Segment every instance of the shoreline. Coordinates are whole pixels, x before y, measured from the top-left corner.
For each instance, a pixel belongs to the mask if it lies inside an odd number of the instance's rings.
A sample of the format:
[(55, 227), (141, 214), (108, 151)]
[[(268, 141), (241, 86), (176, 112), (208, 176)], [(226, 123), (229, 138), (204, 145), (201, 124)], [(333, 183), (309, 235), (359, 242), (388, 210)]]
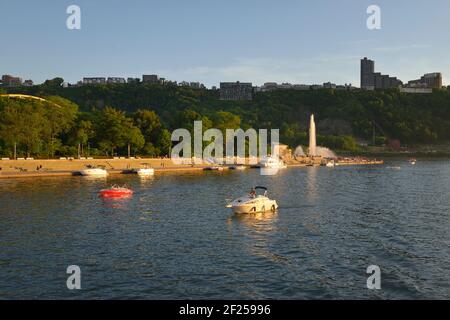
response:
[[(130, 169), (139, 168), (145, 165), (151, 166), (155, 170), (155, 174), (161, 173), (178, 172), (189, 172), (202, 171), (213, 165), (208, 165), (174, 164), (170, 158), (161, 159), (153, 158), (146, 159), (88, 159), (56, 160), (52, 159), (40, 160), (0, 160), (0, 180), (5, 179), (25, 178), (48, 177), (59, 177), (80, 176), (79, 171), (85, 169), (87, 165), (105, 167), (109, 174), (113, 175), (124, 174), (131, 174)], [(385, 163), (381, 160), (371, 160), (367, 159), (363, 161), (352, 160), (340, 163), (339, 166), (362, 165), (379, 165)], [(289, 163), (287, 167), (305, 167), (312, 166), (312, 163)], [(226, 165), (222, 169), (229, 171), (229, 167)], [(319, 166), (316, 162), (315, 166)]]

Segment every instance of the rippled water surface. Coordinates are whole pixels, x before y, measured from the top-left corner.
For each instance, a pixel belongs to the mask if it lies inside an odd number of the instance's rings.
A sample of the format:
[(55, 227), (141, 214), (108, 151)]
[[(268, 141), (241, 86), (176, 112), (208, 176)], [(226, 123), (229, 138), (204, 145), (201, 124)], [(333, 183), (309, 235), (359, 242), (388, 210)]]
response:
[[(107, 179), (87, 179), (82, 177), (0, 180), (0, 298), (131, 299), (222, 299), (279, 299), (408, 298), (450, 298), (450, 161), (423, 161), (412, 167), (405, 161), (391, 161), (382, 166), (366, 166), (327, 168), (289, 168), (274, 176), (261, 176), (258, 171), (161, 174), (145, 181), (136, 176), (113, 176)], [(268, 186), (271, 196), (281, 205), (277, 213), (235, 216), (225, 207), (226, 199), (236, 198), (256, 184)], [(136, 191), (132, 199), (124, 201), (103, 201), (98, 196), (98, 190), (115, 183), (127, 184)], [(382, 290), (370, 291), (366, 288), (366, 267), (379, 264), (382, 274)], [(80, 265), (82, 290), (69, 291), (66, 286), (68, 265)]]

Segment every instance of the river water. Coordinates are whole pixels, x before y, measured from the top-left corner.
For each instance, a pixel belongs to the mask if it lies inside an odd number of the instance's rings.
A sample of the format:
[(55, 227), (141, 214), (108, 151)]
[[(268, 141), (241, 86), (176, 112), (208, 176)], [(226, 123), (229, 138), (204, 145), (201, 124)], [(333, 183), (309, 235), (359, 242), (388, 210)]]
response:
[[(415, 167), (403, 160), (390, 161), (381, 166), (327, 167), (289, 168), (274, 176), (263, 176), (255, 169), (237, 172), (166, 173), (144, 180), (136, 176), (112, 176), (106, 179), (88, 179), (82, 177), (0, 180), (0, 299), (7, 299), (230, 299), (449, 299), (450, 292), (450, 161), (419, 161)], [(239, 196), (255, 185), (263, 185), (269, 188), (269, 196), (277, 200), (280, 207), (277, 213), (236, 215), (224, 206), (228, 200)], [(136, 192), (131, 199), (122, 201), (104, 201), (98, 197), (98, 190), (116, 183), (129, 185)], [(375, 264), (381, 268), (381, 290), (368, 290), (366, 268)], [(68, 265), (78, 265), (81, 270), (81, 290), (67, 290)]]

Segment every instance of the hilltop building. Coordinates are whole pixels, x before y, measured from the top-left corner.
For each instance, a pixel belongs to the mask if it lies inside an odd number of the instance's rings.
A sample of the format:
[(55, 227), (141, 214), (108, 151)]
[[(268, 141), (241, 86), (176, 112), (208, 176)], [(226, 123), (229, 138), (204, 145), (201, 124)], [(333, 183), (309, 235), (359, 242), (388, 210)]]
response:
[(403, 85), (402, 81), (401, 81), (395, 77), (391, 77), (388, 75), (384, 75), (380, 73), (375, 73), (375, 62), (366, 57), (363, 59), (361, 59), (361, 67), (360, 69), (361, 73), (360, 77), (361, 81), (361, 89), (369, 90), (397, 88)]
[[(158, 75), (143, 75), (142, 78), (142, 82), (145, 83), (156, 84), (160, 82)], [(163, 80), (165, 79), (160, 79)]]
[(127, 79), (127, 83), (130, 84), (137, 84), (141, 82), (140, 78), (136, 78), (128, 77)]
[(238, 101), (239, 100), (252, 100), (253, 96), (253, 90), (252, 83), (243, 83), (239, 82), (220, 82), (220, 100)]
[(191, 82), (183, 81), (179, 83), (178, 86), (183, 87), (188, 87), (196, 89), (203, 89), (205, 88), (204, 84), (203, 84), (199, 82)]
[(23, 86), (30, 87), (31, 87), (35, 84), (34, 83), (31, 79), (27, 80), (26, 79), (23, 83)]
[(7, 87), (14, 87), (21, 86), (22, 84), (22, 80), (20, 77), (16, 77), (9, 75), (3, 75), (2, 78), (2, 86)]
[(105, 84), (106, 82), (106, 78), (104, 77), (84, 77), (82, 83), (83, 85), (100, 84)]
[(436, 73), (430, 73), (426, 74), (419, 79), (417, 80), (413, 80), (408, 82), (408, 87), (413, 88), (425, 88), (438, 89), (442, 88), (442, 74), (438, 72), (434, 72)]
[(275, 82), (266, 82), (263, 86), (255, 88), (257, 92), (265, 92), (279, 90), (287, 89), (296, 90), (311, 90), (324, 89), (347, 90), (357, 89), (350, 84), (339, 85), (329, 82), (323, 83), (322, 85), (318, 84), (306, 85), (308, 84), (294, 84), (286, 83), (278, 84)]
[(374, 72), (375, 74), (375, 62), (372, 60), (366, 58), (368, 57), (365, 57), (365, 58), (361, 60), (361, 68), (360, 66), (361, 76), (360, 74), (361, 83), (360, 85), (361, 89), (372, 90), (374, 89), (375, 85)]
[(126, 82), (127, 81), (123, 78), (119, 77), (108, 77), (107, 82), (109, 84), (125, 84)]
[(433, 92), (433, 90), (432, 88), (414, 87), (410, 87), (406, 86), (400, 88), (400, 92), (404, 93), (421, 94), (429, 94)]

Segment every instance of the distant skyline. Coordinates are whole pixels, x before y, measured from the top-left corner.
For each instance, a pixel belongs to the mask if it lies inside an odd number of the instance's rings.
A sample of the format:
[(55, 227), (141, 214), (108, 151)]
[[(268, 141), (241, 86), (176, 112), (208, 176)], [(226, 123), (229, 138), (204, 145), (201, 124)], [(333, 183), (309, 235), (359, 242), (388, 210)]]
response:
[[(221, 81), (241, 81), (261, 85), (265, 82), (319, 84), (330, 81), (339, 84), (349, 83), (359, 87), (360, 58), (367, 57), (376, 61), (376, 71), (398, 77), (404, 82), (415, 79), (428, 72), (442, 72), (444, 85), (450, 85), (450, 44), (448, 40), (450, 27), (450, 0), (435, 0), (431, 3), (419, 1), (396, 0), (356, 1), (350, 0), (310, 2), (294, 0), (277, 1), (257, 0), (238, 1), (198, 0), (190, 2), (182, 1), (107, 0), (90, 1), (84, 0), (58, 1), (44, 0), (33, 2), (21, 0), (9, 1), (2, 0), (0, 4), (0, 38), (2, 42), (0, 53), (0, 74), (11, 74), (40, 83), (53, 77), (63, 77), (67, 82), (75, 83), (84, 77), (97, 76), (140, 77), (144, 74), (157, 74), (169, 80), (203, 82), (207, 87), (218, 86)], [(66, 25), (66, 8), (73, 4), (81, 6), (81, 30), (67, 30)], [(381, 7), (382, 30), (367, 30), (367, 7), (373, 3)]]

